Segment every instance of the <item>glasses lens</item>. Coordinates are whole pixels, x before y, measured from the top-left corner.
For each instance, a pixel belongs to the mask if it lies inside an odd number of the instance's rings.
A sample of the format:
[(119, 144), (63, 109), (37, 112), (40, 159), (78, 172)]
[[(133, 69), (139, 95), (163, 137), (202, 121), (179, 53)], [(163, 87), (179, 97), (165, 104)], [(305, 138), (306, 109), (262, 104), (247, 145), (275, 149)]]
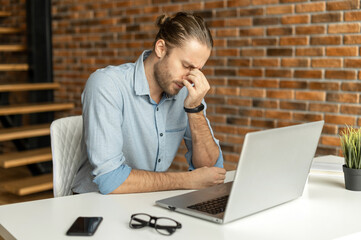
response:
[(164, 235), (170, 235), (174, 233), (176, 231), (177, 227), (177, 222), (174, 221), (174, 220), (167, 218), (158, 218), (155, 227), (158, 232)]
[(133, 228), (141, 228), (148, 225), (148, 224), (150, 220), (150, 216), (145, 214), (137, 214), (132, 217), (129, 225)]

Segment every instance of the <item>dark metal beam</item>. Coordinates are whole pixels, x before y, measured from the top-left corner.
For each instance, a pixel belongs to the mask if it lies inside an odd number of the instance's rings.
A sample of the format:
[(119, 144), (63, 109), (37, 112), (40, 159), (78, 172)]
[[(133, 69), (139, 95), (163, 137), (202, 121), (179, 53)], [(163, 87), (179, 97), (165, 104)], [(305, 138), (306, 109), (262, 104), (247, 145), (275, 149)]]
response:
[[(52, 48), (52, 34), (51, 25), (52, 21), (51, 12), (51, 0), (27, 0), (27, 27), (28, 45), (29, 53), (28, 51), (29, 75), (29, 82), (53, 82)], [(53, 102), (53, 91), (34, 91), (29, 93), (29, 102)], [(40, 113), (38, 114), (31, 114), (29, 118), (31, 124), (37, 124), (51, 122), (54, 118), (54, 113)], [(41, 163), (28, 165), (31, 172), (35, 175), (52, 171), (51, 162), (46, 163)], [(50, 146), (50, 138), (47, 136), (43, 137), (31, 138), (28, 145), (30, 149), (35, 148)]]

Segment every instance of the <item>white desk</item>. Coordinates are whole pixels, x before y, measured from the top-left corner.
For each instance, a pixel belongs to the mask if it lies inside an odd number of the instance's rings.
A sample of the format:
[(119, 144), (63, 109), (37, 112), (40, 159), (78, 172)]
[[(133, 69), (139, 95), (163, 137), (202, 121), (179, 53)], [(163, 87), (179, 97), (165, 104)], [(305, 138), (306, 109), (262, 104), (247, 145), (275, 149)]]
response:
[[(345, 189), (343, 175), (321, 174), (311, 173), (303, 195), (298, 199), (282, 205), (225, 225), (220, 225), (171, 211), (155, 206), (154, 202), (159, 199), (179, 194), (186, 191), (174, 191), (138, 194), (114, 195), (104, 195), (93, 193), (15, 204), (0, 206), (0, 235), (7, 239), (12, 239), (8, 233), (12, 234), (16, 239), (34, 239), (38, 240), (45, 239), (84, 239), (84, 237), (66, 237), (65, 233), (75, 219), (79, 216), (102, 216), (104, 219), (94, 236), (90, 239), (174, 239), (248, 239), (288, 239), (315, 239), (319, 240), (346, 237), (343, 239), (360, 239), (361, 231), (360, 217), (361, 213), (361, 192), (353, 192)], [(154, 229), (147, 227), (137, 230), (129, 229), (128, 222), (131, 214), (141, 212), (157, 216), (165, 216), (173, 218), (182, 223), (182, 229), (178, 230), (170, 237), (160, 235)]]

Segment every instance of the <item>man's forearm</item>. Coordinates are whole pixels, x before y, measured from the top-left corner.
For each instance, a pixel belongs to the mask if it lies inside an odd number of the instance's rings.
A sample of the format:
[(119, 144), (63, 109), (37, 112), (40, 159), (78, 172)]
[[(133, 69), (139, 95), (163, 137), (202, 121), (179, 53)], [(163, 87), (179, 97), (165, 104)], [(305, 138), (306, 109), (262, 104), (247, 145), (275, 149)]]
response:
[(192, 155), (192, 160), (193, 166), (197, 168), (206, 166), (209, 167), (214, 166), (219, 156), (219, 149), (212, 136), (209, 127), (202, 111), (198, 113), (188, 113), (188, 117), (191, 131), (192, 139), (192, 146), (193, 150)]
[(170, 190), (181, 189), (190, 189), (192, 188), (190, 184), (187, 180), (189, 173), (187, 172), (152, 172), (132, 169), (131, 173), (125, 181), (116, 189), (111, 193), (130, 193), (149, 192)]
[(157, 191), (174, 190), (181, 189), (200, 189), (212, 186), (223, 183), (225, 178), (226, 171), (222, 168), (213, 167), (209, 168), (204, 166), (203, 168), (199, 168), (190, 172), (151, 172), (140, 170), (132, 169), (130, 174), (126, 180), (116, 189), (112, 192), (113, 194), (130, 193), (148, 192)]

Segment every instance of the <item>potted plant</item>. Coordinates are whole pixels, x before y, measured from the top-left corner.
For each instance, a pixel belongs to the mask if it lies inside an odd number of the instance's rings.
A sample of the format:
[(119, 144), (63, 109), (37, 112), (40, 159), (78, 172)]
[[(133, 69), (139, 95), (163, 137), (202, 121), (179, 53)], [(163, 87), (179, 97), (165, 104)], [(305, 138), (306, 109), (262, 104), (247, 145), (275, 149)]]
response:
[(345, 164), (343, 165), (343, 169), (346, 189), (356, 191), (361, 191), (361, 129), (355, 129), (351, 127), (347, 126), (347, 128), (342, 132), (340, 137), (341, 141), (341, 147), (343, 155), (345, 160)]

